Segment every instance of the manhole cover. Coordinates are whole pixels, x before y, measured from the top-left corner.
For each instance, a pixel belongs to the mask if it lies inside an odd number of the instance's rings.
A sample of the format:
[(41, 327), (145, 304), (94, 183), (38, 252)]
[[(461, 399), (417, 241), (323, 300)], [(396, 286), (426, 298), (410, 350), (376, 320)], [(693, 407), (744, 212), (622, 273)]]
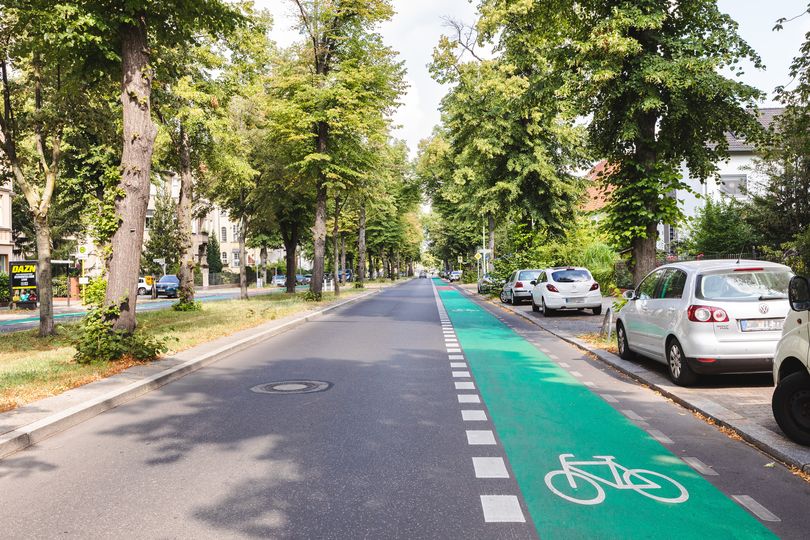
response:
[(332, 387), (332, 383), (323, 381), (307, 380), (295, 380), (293, 381), (282, 381), (263, 384), (252, 387), (251, 391), (258, 393), (269, 394), (301, 394), (325, 391)]

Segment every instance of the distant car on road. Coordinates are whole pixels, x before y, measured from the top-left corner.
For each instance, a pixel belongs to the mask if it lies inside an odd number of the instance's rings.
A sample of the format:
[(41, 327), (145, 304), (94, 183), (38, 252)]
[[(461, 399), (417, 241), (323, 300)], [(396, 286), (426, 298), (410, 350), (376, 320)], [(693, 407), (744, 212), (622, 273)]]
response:
[(664, 265), (646, 276), (635, 290), (624, 293), (628, 301), (618, 314), (616, 326), (619, 352), (622, 358), (630, 359), (637, 353), (666, 364), (671, 379), (677, 384), (687, 386), (695, 383), (700, 374), (770, 372), (773, 368), (773, 359), (789, 309), (788, 286), (793, 274), (789, 267), (780, 264), (747, 260), (703, 260)]
[(165, 275), (160, 278), (156, 284), (157, 296), (161, 296), (161, 295), (172, 298), (176, 298), (179, 293), (180, 279), (175, 275)]
[(310, 274), (305, 274), (303, 277), (302, 284), (304, 285), (308, 285), (311, 283), (312, 279), (312, 275)]
[(602, 297), (599, 284), (594, 279), (588, 269), (580, 267), (557, 267), (544, 270), (531, 282), (534, 286), (531, 292), (532, 309), (536, 312), (542, 311), (545, 317), (552, 315), (559, 310), (570, 310), (591, 309), (594, 315), (600, 315), (602, 311)]
[(461, 279), (463, 273), (459, 270), (455, 270), (455, 271), (450, 272), (448, 276), (448, 280), (451, 282), (459, 282)]
[(773, 374), (776, 387), (772, 397), (772, 411), (779, 426), (788, 437), (799, 444), (810, 446), (810, 283), (806, 278), (797, 276), (792, 279), (789, 286), (789, 301), (791, 310), (785, 320), (783, 332), (774, 357)]
[(537, 279), (542, 270), (538, 269), (521, 269), (513, 272), (509, 277), (503, 287), (500, 294), (501, 301), (505, 303), (507, 302), (515, 305), (531, 299), (531, 290), (533, 286), (531, 282)]
[[(153, 289), (154, 285), (150, 285), (147, 281), (147, 278), (143, 277), (139, 277), (138, 288), (138, 295), (142, 295), (151, 294)], [(153, 278), (149, 278), (150, 280)]]
[(298, 274), (296, 274), (296, 284), (299, 285), (303, 285), (304, 283), (304, 275)]
[(428, 276), (426, 271), (425, 270), (421, 270), (419, 273), (419, 278), (427, 278)]
[(270, 284), (278, 286), (282, 287), (286, 286), (286, 275), (282, 274), (276, 274), (272, 279)]

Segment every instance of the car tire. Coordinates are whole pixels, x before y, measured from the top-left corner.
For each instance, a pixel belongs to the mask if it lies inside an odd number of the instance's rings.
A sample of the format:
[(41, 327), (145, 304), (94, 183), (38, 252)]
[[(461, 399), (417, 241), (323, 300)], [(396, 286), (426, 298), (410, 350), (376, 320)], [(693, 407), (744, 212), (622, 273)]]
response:
[(147, 294), (146, 293), (146, 289), (142, 287), (138, 289), (138, 294), (139, 296)]
[(602, 307), (600, 306), (601, 307), (593, 308), (592, 311), (594, 316), (598, 316), (602, 314)]
[(792, 440), (801, 445), (810, 446), (810, 375), (805, 371), (800, 371), (789, 375), (783, 378), (776, 387), (772, 399), (772, 409), (775, 420), (784, 433)]
[(514, 306), (516, 306), (518, 303), (515, 298), (514, 295), (514, 290), (510, 291), (509, 299), (509, 303)]
[(532, 311), (535, 312), (539, 312), (540, 310), (540, 306), (539, 306), (535, 303), (533, 295), (532, 294), (531, 301)]
[(505, 294), (505, 291), (502, 290), (500, 294), (500, 300), (502, 303), (506, 303), (507, 302)]
[(556, 314), (556, 310), (547, 307), (544, 298), (541, 298), (542, 310), (544, 316), (547, 317), (554, 316), (552, 315)]
[(667, 362), (668, 374), (671, 380), (676, 384), (680, 386), (691, 386), (698, 380), (698, 376), (691, 368), (680, 344), (677, 339), (673, 338), (667, 342), (666, 358)]
[(618, 348), (620, 358), (627, 360), (633, 360), (636, 356), (634, 352), (630, 349), (626, 331), (622, 322), (620, 320), (616, 325)]

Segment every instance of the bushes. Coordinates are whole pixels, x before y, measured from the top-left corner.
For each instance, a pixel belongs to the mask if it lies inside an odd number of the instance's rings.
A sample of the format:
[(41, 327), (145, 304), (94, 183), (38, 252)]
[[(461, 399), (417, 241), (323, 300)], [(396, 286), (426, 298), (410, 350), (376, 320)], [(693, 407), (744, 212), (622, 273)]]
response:
[(11, 301), (10, 292), (10, 279), (7, 273), (0, 272), (0, 303), (7, 303)]
[(104, 302), (106, 291), (107, 281), (103, 278), (94, 278), (84, 287), (83, 296), (83, 300), (86, 305), (93, 307), (101, 307)]
[(71, 341), (77, 352), (74, 357), (75, 361), (81, 364), (88, 364), (93, 362), (118, 360), (126, 357), (130, 357), (140, 361), (153, 360), (167, 351), (168, 347), (165, 340), (161, 340), (140, 331), (130, 334), (112, 328), (112, 321), (119, 315), (119, 310), (115, 305), (106, 307), (95, 307), (91, 309), (79, 325), (79, 329), (76, 335)]

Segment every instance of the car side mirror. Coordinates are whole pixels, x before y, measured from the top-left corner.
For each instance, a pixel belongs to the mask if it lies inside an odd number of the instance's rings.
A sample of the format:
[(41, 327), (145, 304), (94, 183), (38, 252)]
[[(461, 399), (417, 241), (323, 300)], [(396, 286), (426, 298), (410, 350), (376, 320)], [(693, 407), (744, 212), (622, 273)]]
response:
[(810, 311), (810, 283), (807, 278), (799, 276), (794, 276), (791, 280), (789, 286), (789, 300), (791, 307), (794, 311)]
[(533, 280), (529, 283), (533, 286), (537, 285), (537, 281), (535, 280)]
[(635, 300), (636, 299), (636, 295), (634, 290), (627, 290), (622, 294), (623, 298), (629, 301)]

